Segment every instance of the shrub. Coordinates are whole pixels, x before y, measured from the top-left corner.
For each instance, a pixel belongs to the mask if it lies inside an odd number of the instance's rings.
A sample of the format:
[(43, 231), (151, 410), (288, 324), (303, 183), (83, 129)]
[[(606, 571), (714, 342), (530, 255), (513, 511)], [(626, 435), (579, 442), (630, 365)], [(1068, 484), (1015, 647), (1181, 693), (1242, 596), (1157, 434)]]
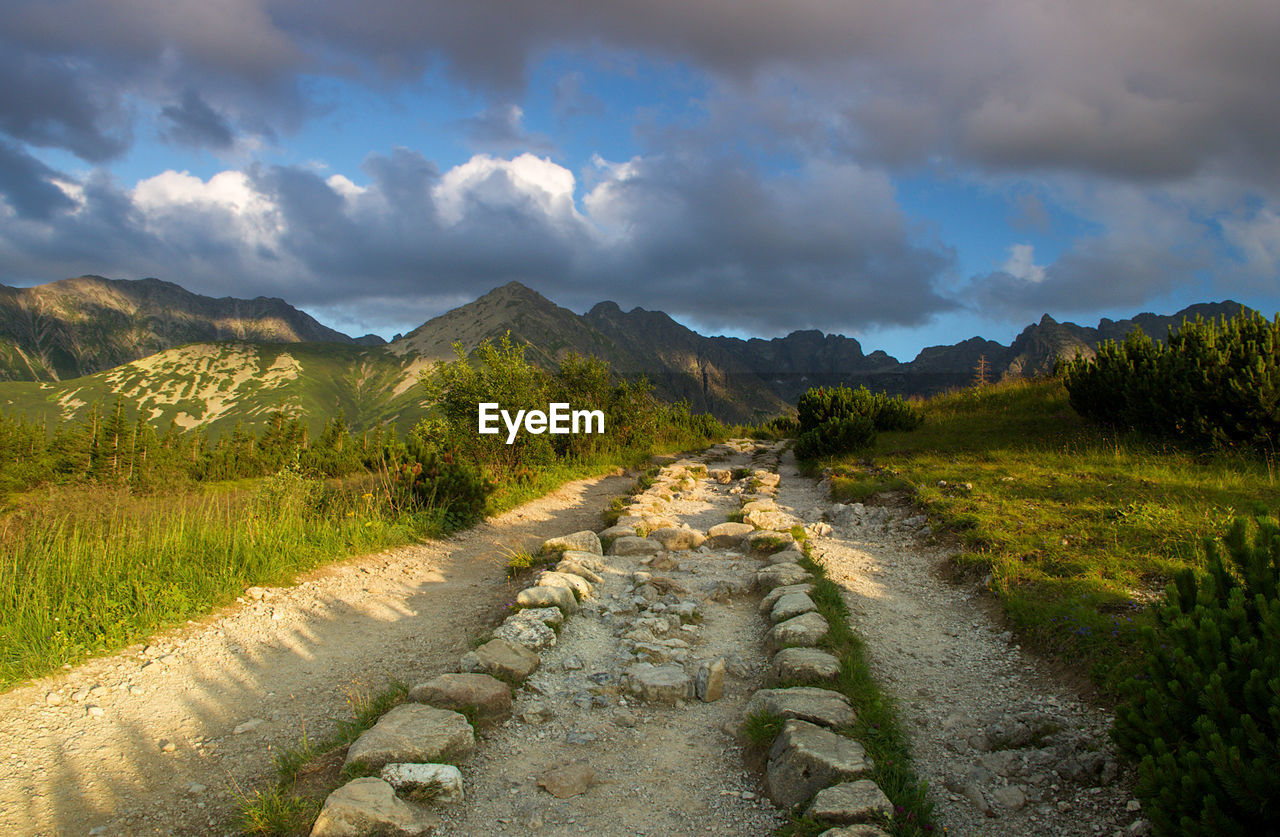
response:
[(1274, 802), (1280, 798), (1280, 601), (1280, 530), (1273, 522), (1261, 521), (1251, 545), (1243, 521), (1237, 521), (1225, 539), (1226, 554), (1214, 543), (1207, 544), (1206, 572), (1197, 579), (1189, 569), (1180, 573), (1168, 587), (1156, 630), (1148, 628), (1144, 637), (1149, 650), (1146, 672), (1126, 682), (1126, 700), (1118, 709), (1113, 735), (1122, 752), (1139, 761), (1138, 794), (1146, 801), (1145, 809), (1159, 832), (1196, 835), (1267, 833), (1274, 828)]
[(830, 421), (861, 416), (871, 420), (876, 430), (913, 430), (923, 422), (923, 413), (919, 408), (903, 400), (901, 396), (890, 396), (883, 392), (874, 394), (865, 387), (854, 389), (842, 386), (831, 388), (811, 388), (802, 395), (797, 404), (797, 428), (802, 432), (816, 429)]
[(1271, 451), (1280, 437), (1280, 316), (1270, 323), (1255, 312), (1242, 314), (1220, 323), (1200, 319), (1186, 321), (1161, 344), (1136, 329), (1121, 343), (1105, 341), (1092, 359), (1077, 358), (1063, 366), (1064, 380), (1073, 408), (1083, 416), (1096, 422), (1211, 446), (1245, 444)]
[(471, 465), (458, 461), (452, 454), (411, 446), (413, 461), (401, 465), (396, 475), (396, 487), (402, 507), (417, 509), (431, 508), (439, 510), (449, 528), (462, 528), (476, 521), (482, 516), (486, 499), (495, 486), (483, 477), (478, 469)]
[(875, 443), (876, 431), (873, 420), (866, 416), (851, 416), (853, 417), (831, 419), (817, 427), (801, 433), (795, 447), (795, 455), (801, 459), (814, 459), (851, 453), (871, 447)]

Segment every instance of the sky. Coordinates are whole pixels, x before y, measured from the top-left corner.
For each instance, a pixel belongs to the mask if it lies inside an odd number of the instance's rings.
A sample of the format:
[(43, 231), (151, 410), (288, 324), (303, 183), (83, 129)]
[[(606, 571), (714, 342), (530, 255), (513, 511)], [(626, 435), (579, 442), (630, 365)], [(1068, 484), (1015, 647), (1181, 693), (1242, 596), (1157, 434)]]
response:
[(1155, 0), (527, 0), (199, 0), (8, 0), (0, 38), (0, 284), (28, 286), (89, 273), (127, 280), (155, 276), (210, 296), (279, 296), (343, 332), (394, 335), (515, 279), (578, 313), (603, 300), (664, 311), (704, 334), (773, 337), (808, 328), (848, 335), (907, 360), (923, 347), (980, 335), (1005, 342), (1044, 313), (1083, 324), (1145, 312), (1171, 313), (1193, 302), (1233, 299), (1273, 314), (1280, 306), (1280, 3), (1264, 0), (1212, 4)]

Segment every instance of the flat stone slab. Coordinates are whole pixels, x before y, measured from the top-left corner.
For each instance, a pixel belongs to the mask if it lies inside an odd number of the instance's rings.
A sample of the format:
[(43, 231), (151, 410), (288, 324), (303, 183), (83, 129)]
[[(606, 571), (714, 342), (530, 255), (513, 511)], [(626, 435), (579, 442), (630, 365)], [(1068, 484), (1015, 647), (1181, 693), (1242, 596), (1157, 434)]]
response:
[(350, 747), (344, 765), (361, 764), (376, 770), (389, 763), (429, 763), (450, 762), (470, 756), (475, 748), (474, 731), (465, 717), (457, 712), (417, 703), (405, 703), (391, 709), (371, 728), (363, 733)]
[(598, 584), (603, 581), (602, 576), (597, 572), (582, 564), (575, 560), (567, 559), (562, 559), (552, 568), (556, 572), (577, 575), (590, 582)]
[(770, 673), (771, 682), (800, 681), (798, 682), (821, 682), (834, 681), (839, 674), (840, 662), (834, 655), (816, 648), (802, 647), (788, 647), (777, 652), (773, 658)]
[(819, 837), (891, 837), (888, 833), (876, 826), (869, 824), (858, 824), (840, 827), (825, 830)]
[(748, 512), (744, 516), (744, 522), (749, 523), (759, 529), (781, 532), (788, 532), (792, 527), (801, 525), (801, 521), (793, 515), (774, 509), (761, 509)]
[(595, 782), (595, 772), (585, 760), (577, 760), (558, 764), (546, 770), (538, 776), (537, 784), (553, 796), (561, 799), (573, 797), (586, 791)]
[(540, 662), (539, 655), (521, 646), (515, 645), (501, 638), (496, 638), (463, 655), (460, 665), (464, 671), (486, 673), (511, 683), (520, 683), (536, 670)]
[(806, 815), (826, 822), (845, 824), (864, 822), (877, 814), (892, 816), (893, 808), (888, 798), (874, 782), (868, 779), (860, 779), (853, 782), (842, 783), (820, 791), (806, 811)]
[(422, 803), (448, 804), (462, 802), (464, 797), (461, 771), (456, 766), (447, 764), (415, 764), (396, 763), (385, 765), (378, 776), (391, 785), (399, 796), (411, 802)]
[(541, 549), (543, 553), (558, 551), (573, 550), (587, 552), (602, 556), (603, 552), (599, 536), (594, 531), (584, 530), (566, 535), (549, 539), (544, 542)]
[(829, 624), (826, 619), (816, 612), (808, 612), (777, 624), (766, 634), (765, 641), (770, 650), (776, 651), (788, 647), (815, 647), (829, 631)]
[(755, 573), (756, 586), (767, 593), (777, 587), (800, 584), (812, 581), (813, 577), (810, 573), (795, 563), (785, 563), (764, 567)]
[(310, 832), (311, 837), (365, 837), (369, 835), (385, 835), (389, 837), (412, 837), (429, 833), (439, 822), (439, 817), (417, 806), (398, 799), (392, 786), (380, 778), (366, 777), (354, 780), (332, 792), (326, 800)]
[(495, 722), (510, 717), (512, 710), (512, 699), (511, 688), (505, 683), (487, 674), (479, 673), (446, 673), (416, 686), (409, 691), (407, 699), (412, 702), (429, 704), (438, 708), (457, 711), (468, 710), (474, 712), (477, 720), (484, 722)]
[(577, 598), (572, 591), (566, 587), (554, 587), (538, 585), (521, 590), (517, 595), (516, 604), (521, 607), (534, 608), (556, 607), (566, 616), (576, 613), (578, 609), (578, 603)]
[(831, 784), (861, 777), (873, 769), (873, 764), (860, 743), (808, 722), (793, 719), (786, 722), (771, 748), (766, 771), (766, 792), (775, 803), (787, 807), (808, 801), (815, 793)]
[(770, 620), (775, 624), (818, 610), (816, 605), (806, 593), (797, 592), (786, 594), (779, 597), (771, 611)]
[(606, 540), (615, 540), (620, 537), (629, 536), (635, 536), (637, 533), (635, 527), (618, 524), (610, 527), (598, 533), (598, 536), (602, 542)]
[(790, 562), (793, 563), (798, 563), (803, 556), (803, 552), (798, 542), (793, 542), (780, 550), (764, 556), (766, 564), (774, 564)]
[(655, 666), (649, 663), (637, 663), (627, 669), (627, 687), (630, 694), (646, 702), (661, 703), (673, 703), (690, 699), (694, 692), (694, 682), (682, 665), (673, 663)]
[(563, 587), (572, 591), (579, 600), (591, 597), (594, 592), (594, 587), (589, 581), (577, 575), (552, 571), (544, 571), (537, 577), (536, 586), (542, 586)]
[(730, 522), (724, 522), (711, 527), (707, 533), (707, 542), (713, 547), (730, 549), (741, 547), (748, 536), (754, 531), (754, 527), (748, 523)]
[(550, 611), (561, 613), (557, 608), (522, 610), (510, 616), (493, 631), (494, 637), (506, 640), (514, 644), (539, 653), (555, 646), (557, 639), (555, 631), (543, 621), (536, 618), (531, 618), (526, 614)]
[(778, 508), (776, 501), (771, 498), (763, 498), (750, 501), (742, 505), (741, 509), (744, 515), (759, 511), (776, 511)]
[(636, 536), (634, 532), (630, 535), (625, 535), (618, 538), (613, 542), (610, 548), (610, 554), (614, 556), (636, 556), (655, 555), (662, 551), (662, 546), (658, 541)]
[(769, 614), (779, 598), (790, 593), (800, 593), (811, 594), (815, 589), (815, 585), (811, 583), (801, 583), (775, 587), (764, 596), (759, 607), (759, 614), (764, 615)]
[(696, 548), (705, 541), (705, 536), (700, 532), (690, 529), (674, 527), (662, 527), (649, 532), (649, 538), (658, 542), (668, 551), (682, 551)]
[(794, 536), (789, 532), (766, 530), (761, 529), (753, 532), (747, 538), (747, 545), (750, 551), (757, 554), (770, 554), (786, 549), (795, 543)]
[(745, 711), (746, 715), (766, 712), (788, 719), (796, 719), (831, 728), (843, 727), (854, 723), (856, 716), (847, 697), (836, 691), (814, 687), (793, 687), (777, 689), (764, 689), (756, 691), (749, 701)]

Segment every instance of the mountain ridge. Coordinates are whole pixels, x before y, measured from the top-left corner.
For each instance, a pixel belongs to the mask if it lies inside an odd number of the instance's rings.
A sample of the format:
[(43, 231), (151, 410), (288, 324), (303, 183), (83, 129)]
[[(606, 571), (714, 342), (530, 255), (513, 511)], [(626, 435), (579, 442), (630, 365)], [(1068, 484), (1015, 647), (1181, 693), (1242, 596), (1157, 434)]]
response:
[[(601, 357), (618, 375), (647, 377), (663, 400), (686, 400), (694, 412), (709, 412), (729, 421), (757, 420), (784, 412), (808, 386), (861, 385), (898, 394), (922, 395), (969, 384), (982, 357), (990, 380), (1025, 377), (1051, 371), (1057, 358), (1093, 354), (1099, 341), (1121, 338), (1136, 325), (1158, 338), (1185, 317), (1235, 315), (1243, 306), (1231, 301), (1196, 304), (1169, 316), (1146, 312), (1121, 320), (1102, 319), (1096, 328), (1058, 321), (1047, 314), (1021, 331), (1008, 346), (980, 337), (924, 349), (904, 363), (878, 349), (866, 354), (856, 338), (808, 329), (769, 339), (701, 335), (664, 313), (602, 301), (580, 315), (513, 281), (426, 322), (389, 343), (370, 337), (355, 339), (324, 326), (279, 298), (238, 299), (201, 297), (163, 280), (110, 280), (90, 275), (32, 289), (0, 288), (0, 380), (0, 407), (51, 420), (69, 418), (115, 394), (126, 395), (154, 420), (218, 431), (234, 421), (263, 422), (274, 404), (322, 422), (327, 405), (341, 406), (355, 428), (390, 421), (412, 421), (429, 407), (412, 392), (419, 375), (437, 361), (453, 360), (457, 343), (467, 355), (483, 342), (509, 335), (532, 363), (551, 368), (570, 352)], [(105, 358), (141, 351), (167, 341), (177, 344), (62, 382), (63, 372), (106, 362)], [(43, 321), (32, 315), (32, 302), (10, 318), (15, 294), (42, 289), (31, 297), (44, 306)], [(110, 351), (74, 358), (76, 345), (95, 336)], [(25, 330), (40, 339), (25, 347), (12, 336)], [(156, 299), (183, 303), (168, 312), (156, 311)], [(77, 289), (84, 299), (66, 300)]]

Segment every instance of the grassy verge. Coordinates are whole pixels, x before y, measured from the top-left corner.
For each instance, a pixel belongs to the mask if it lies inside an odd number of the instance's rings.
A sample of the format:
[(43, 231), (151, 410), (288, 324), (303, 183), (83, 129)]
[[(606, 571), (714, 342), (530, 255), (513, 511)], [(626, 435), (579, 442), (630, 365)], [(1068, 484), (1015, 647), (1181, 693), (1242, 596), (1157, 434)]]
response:
[(354, 772), (342, 769), (343, 751), (363, 732), (373, 726), (382, 715), (403, 700), (408, 690), (405, 684), (396, 682), (379, 692), (353, 691), (349, 697), (352, 718), (337, 722), (334, 732), (317, 741), (311, 741), (305, 734), (296, 746), (277, 755), (275, 761), (277, 780), (271, 788), (241, 794), (239, 802), (239, 827), (244, 834), (288, 836), (308, 834), (325, 798)]
[[(806, 556), (800, 563), (815, 576), (815, 589), (811, 597), (831, 629), (821, 644), (839, 659), (841, 668), (834, 687), (850, 698), (857, 715), (854, 726), (840, 731), (861, 742), (876, 767), (870, 776), (894, 804), (894, 813), (889, 822), (881, 824), (895, 837), (911, 837), (935, 833), (931, 804), (926, 795), (926, 785), (915, 773), (911, 763), (909, 742), (892, 700), (881, 690), (871, 673), (862, 641), (849, 627), (849, 613), (837, 586), (826, 577), (825, 567)], [(813, 837), (832, 827), (796, 814), (791, 822), (778, 832), (779, 837)], [(757, 718), (754, 722), (755, 729), (747, 731), (753, 740), (767, 738), (770, 742), (781, 728), (781, 719)], [(781, 686), (812, 684), (785, 683)]]
[(1261, 509), (1277, 490), (1275, 462), (1241, 455), (1190, 452), (1089, 426), (1075, 414), (1059, 381), (1048, 380), (997, 385), (944, 395), (925, 402), (926, 424), (911, 433), (882, 433), (868, 460), (834, 463), (833, 496), (848, 503), (880, 491), (904, 488), (959, 540), (958, 568), (987, 579), (1013, 626), (1038, 649), (1082, 668), (1105, 693), (1110, 695), (1135, 660), (1139, 627), (1147, 621), (1146, 605), (1158, 597), (1175, 570), (1200, 563), (1204, 538), (1222, 535), (1232, 517)]

